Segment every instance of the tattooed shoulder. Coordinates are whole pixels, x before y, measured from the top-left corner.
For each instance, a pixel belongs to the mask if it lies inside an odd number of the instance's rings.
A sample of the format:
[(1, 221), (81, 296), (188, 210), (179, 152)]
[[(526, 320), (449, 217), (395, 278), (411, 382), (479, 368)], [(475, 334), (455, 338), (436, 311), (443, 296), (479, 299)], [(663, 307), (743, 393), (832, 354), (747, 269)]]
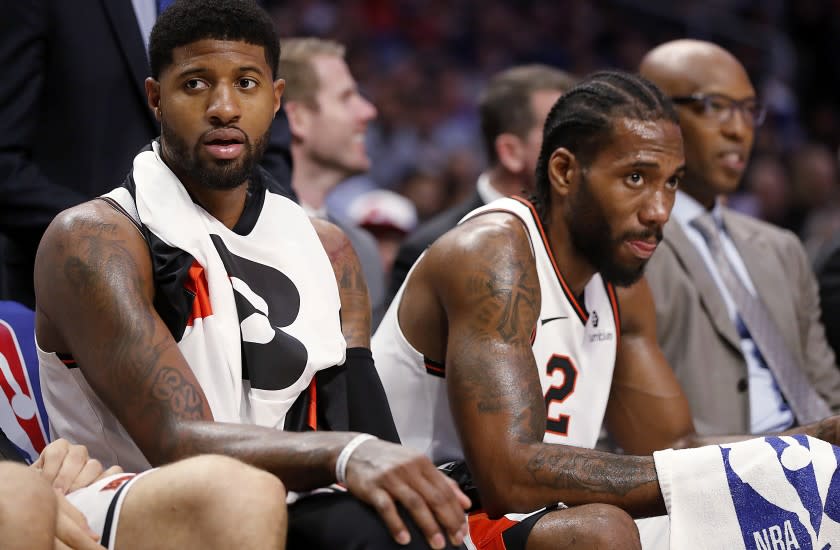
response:
[(313, 225), (326, 252), (333, 269), (338, 287), (341, 303), (341, 318), (342, 332), (349, 347), (369, 347), (371, 319), (370, 304), (367, 286), (360, 263), (349, 239), (339, 227), (323, 220), (312, 219)]
[(464, 301), (464, 306), (473, 312), (474, 328), (486, 334), (487, 338), (508, 343), (523, 339), (528, 340), (539, 312), (540, 292), (535, 263), (529, 239), (522, 223), (511, 215), (501, 214), (487, 214), (464, 224), (452, 237), (446, 246), (447, 254), (439, 261), (453, 285), (452, 291)]
[(447, 278), (451, 281), (446, 302), (450, 324), (455, 327), (457, 338), (450, 337), (447, 347), (447, 364), (453, 375), (447, 375), (448, 383), (457, 391), (464, 410), (471, 410), (470, 414), (492, 415), (505, 426), (504, 430), (520, 441), (540, 441), (544, 430), (545, 416), (541, 390), (530, 339), (538, 317), (541, 299), (539, 285), (529, 239), (520, 221), (510, 215), (488, 214), (466, 223), (442, 243), (448, 250), (449, 260), (438, 259), (440, 266), (459, 266)]

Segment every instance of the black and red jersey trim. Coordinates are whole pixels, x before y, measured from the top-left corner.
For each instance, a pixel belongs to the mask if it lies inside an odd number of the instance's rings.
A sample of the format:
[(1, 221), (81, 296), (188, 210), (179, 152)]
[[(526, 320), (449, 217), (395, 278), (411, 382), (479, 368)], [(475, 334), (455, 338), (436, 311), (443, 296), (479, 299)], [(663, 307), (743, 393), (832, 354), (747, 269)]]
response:
[(445, 378), (445, 364), (441, 362), (435, 361), (425, 356), (424, 357), (424, 365), (427, 373), (431, 375), (436, 377)]
[(71, 354), (67, 353), (56, 353), (56, 355), (61, 362), (68, 368), (70, 369), (74, 368), (78, 368), (78, 364)]
[(535, 208), (531, 202), (519, 196), (512, 196), (511, 198), (526, 206), (530, 210), (533, 219), (540, 234), (544, 248), (550, 260), (557, 278), (564, 293), (583, 324), (586, 324), (588, 320), (588, 315), (585, 309), (579, 303), (577, 299), (571, 291), (558, 267), (557, 263), (550, 247), (548, 239), (538, 214)]
[(613, 313), (616, 331), (616, 350), (619, 347), (621, 339), (621, 324), (620, 309), (614, 285), (605, 281), (604, 282), (604, 286), (610, 301)]

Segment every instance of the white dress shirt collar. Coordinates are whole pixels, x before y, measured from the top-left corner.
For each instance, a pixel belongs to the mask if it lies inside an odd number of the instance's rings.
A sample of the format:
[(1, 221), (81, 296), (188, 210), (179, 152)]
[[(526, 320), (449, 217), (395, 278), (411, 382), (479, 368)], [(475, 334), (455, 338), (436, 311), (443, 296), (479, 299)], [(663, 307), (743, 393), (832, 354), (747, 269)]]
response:
[(505, 196), (492, 186), (488, 172), (483, 172), (479, 177), (476, 185), (478, 194), (484, 203), (488, 204), (493, 201)]

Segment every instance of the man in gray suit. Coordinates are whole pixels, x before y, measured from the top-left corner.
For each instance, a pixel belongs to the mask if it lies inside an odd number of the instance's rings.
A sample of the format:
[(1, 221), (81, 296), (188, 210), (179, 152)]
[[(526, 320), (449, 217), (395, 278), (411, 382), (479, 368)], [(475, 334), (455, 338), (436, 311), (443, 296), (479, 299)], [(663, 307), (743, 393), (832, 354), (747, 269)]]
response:
[[(655, 297), (658, 339), (687, 396), (699, 434), (779, 431), (840, 409), (840, 376), (820, 322), (820, 307), (815, 280), (801, 243), (792, 233), (726, 209), (725, 197), (737, 188), (750, 154), (755, 131), (765, 114), (743, 65), (727, 51), (711, 43), (692, 40), (678, 40), (658, 46), (645, 56), (639, 72), (662, 88), (677, 105), (684, 139), (687, 173), (675, 203), (670, 222), (665, 226), (663, 244), (648, 265), (647, 276)], [(802, 404), (817, 403), (816, 411), (804, 412)], [(799, 381), (790, 386), (791, 375)]]
[(314, 38), (282, 40), (279, 73), (286, 81), (284, 97), (292, 140), (291, 149), (293, 164), (292, 187), (297, 194), (301, 205), (311, 216), (326, 219), (339, 226), (348, 237), (360, 260), (370, 295), (372, 310), (372, 329), (376, 328), (384, 312), (385, 280), (376, 242), (372, 235), (345, 219), (336, 216), (327, 210), (325, 200), (328, 193), (344, 179), (368, 171), (371, 162), (366, 150), (365, 135), (368, 123), (376, 117), (376, 108), (361, 95), (344, 59), (345, 47), (335, 42)]

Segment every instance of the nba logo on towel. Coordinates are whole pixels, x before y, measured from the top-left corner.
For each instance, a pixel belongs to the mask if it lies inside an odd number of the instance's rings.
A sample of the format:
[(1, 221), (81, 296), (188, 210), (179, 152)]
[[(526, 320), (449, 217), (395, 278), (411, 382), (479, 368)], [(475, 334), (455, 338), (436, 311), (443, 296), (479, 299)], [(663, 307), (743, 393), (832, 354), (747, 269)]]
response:
[[(33, 382), (27, 369), (27, 361), (22, 352), (16, 334), (10, 325), (0, 319), (0, 388), (6, 399), (0, 399), (0, 426), (12, 442), (33, 461), (45, 446), (48, 439), (38, 401), (40, 392), (36, 392)], [(29, 359), (33, 368), (37, 370), (37, 363), (33, 353)]]
[(785, 550), (800, 549), (829, 550), (838, 542), (824, 536), (835, 529), (823, 530), (827, 523), (836, 523), (840, 517), (840, 472), (837, 468), (840, 449), (833, 447), (834, 463), (828, 467), (834, 471), (829, 482), (822, 482), (822, 488), (817, 475), (810, 445), (806, 435), (788, 437), (768, 437), (763, 439), (764, 448), (759, 448), (760, 454), (778, 459), (767, 461), (772, 467), (757, 469), (752, 467), (756, 458), (755, 449), (744, 453), (744, 447), (728, 448), (720, 446), (730, 492), (740, 526), (745, 547), (752, 550)]

